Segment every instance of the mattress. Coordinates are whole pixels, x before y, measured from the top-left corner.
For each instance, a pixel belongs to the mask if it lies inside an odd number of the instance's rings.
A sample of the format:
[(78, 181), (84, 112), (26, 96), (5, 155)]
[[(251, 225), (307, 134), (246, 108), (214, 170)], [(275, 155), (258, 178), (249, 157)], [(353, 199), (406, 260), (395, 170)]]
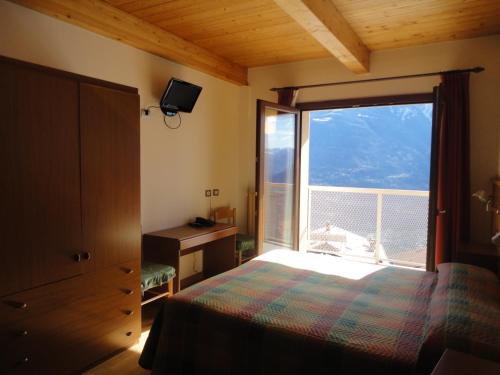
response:
[[(426, 372), (444, 349), (444, 345), (453, 346), (453, 342), (446, 342), (442, 331), (434, 327), (432, 319), (442, 328), (443, 305), (449, 306), (447, 298), (450, 294), (441, 287), (440, 300), (433, 301), (434, 292), (441, 281), (436, 273), (352, 262), (329, 256), (278, 250), (265, 254), (237, 268), (186, 289), (165, 303), (152, 328), (140, 361), (141, 365), (156, 374), (351, 374), (366, 372), (372, 374), (410, 374), (419, 371)], [(490, 318), (483, 319), (478, 337), (482, 335), (486, 326), (492, 339), (487, 345), (495, 356), (500, 328), (491, 315), (500, 312), (498, 304), (491, 307)], [(498, 279), (492, 289), (493, 297), (498, 291)], [(460, 281), (468, 286), (470, 282), (466, 277)], [(468, 265), (459, 271), (467, 273)], [(449, 272), (444, 284), (450, 281)], [(423, 357), (421, 348), (427, 348)], [(432, 345), (425, 347), (428, 340)]]

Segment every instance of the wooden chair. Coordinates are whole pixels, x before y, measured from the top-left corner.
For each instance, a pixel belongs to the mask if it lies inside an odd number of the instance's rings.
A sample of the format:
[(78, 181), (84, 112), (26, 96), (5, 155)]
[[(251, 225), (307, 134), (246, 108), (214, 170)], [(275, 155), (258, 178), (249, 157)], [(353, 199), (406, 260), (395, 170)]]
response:
[[(235, 262), (237, 266), (255, 257), (255, 241), (254, 237), (247, 234), (238, 233), (236, 237), (236, 241)], [(228, 224), (235, 225), (236, 219), (236, 209), (228, 207), (221, 207), (213, 210), (212, 218), (216, 223), (225, 222)]]
[[(167, 298), (173, 295), (173, 280), (176, 274), (176, 271), (174, 267), (168, 265), (143, 261), (141, 267), (141, 291), (143, 298), (141, 302), (141, 306), (149, 303), (161, 298)], [(160, 287), (166, 285), (166, 291), (162, 291)], [(152, 297), (146, 298), (146, 295), (152, 295)]]

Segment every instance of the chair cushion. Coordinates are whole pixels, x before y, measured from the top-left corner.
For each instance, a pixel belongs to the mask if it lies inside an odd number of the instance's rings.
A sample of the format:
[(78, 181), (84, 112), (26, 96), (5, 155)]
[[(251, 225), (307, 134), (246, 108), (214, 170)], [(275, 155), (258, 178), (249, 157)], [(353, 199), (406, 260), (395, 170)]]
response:
[(238, 252), (242, 252), (248, 250), (254, 250), (255, 248), (255, 241), (254, 237), (249, 235), (245, 234), (238, 233), (236, 237), (236, 249)]
[(148, 262), (143, 262), (141, 268), (141, 291), (143, 292), (149, 289), (163, 285), (176, 276), (176, 271), (174, 267), (168, 265), (156, 263)]

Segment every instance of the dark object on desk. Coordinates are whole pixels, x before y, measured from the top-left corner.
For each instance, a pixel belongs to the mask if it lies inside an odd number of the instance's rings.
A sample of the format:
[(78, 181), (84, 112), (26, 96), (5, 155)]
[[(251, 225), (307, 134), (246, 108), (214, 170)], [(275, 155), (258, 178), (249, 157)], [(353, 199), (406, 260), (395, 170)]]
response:
[(213, 227), (215, 224), (215, 222), (209, 219), (206, 219), (202, 217), (196, 217), (195, 221), (188, 224), (190, 226), (196, 228), (209, 227)]
[[(171, 265), (177, 270), (179, 270), (180, 257), (203, 249), (203, 273), (193, 275), (190, 279), (196, 281), (213, 276), (231, 269), (235, 267), (234, 254), (236, 243), (236, 234), (238, 231), (238, 227), (232, 225), (222, 224), (215, 224), (209, 228), (194, 228), (188, 225), (183, 226), (146, 234), (143, 237), (143, 257), (145, 261)], [(178, 273), (174, 278), (173, 285), (175, 295), (181, 288), (181, 281)], [(188, 287), (192, 282), (185, 282), (183, 286)]]
[(472, 355), (449, 349), (447, 349), (434, 369), (431, 375), (487, 375), (500, 374), (500, 364), (487, 360), (481, 359)]

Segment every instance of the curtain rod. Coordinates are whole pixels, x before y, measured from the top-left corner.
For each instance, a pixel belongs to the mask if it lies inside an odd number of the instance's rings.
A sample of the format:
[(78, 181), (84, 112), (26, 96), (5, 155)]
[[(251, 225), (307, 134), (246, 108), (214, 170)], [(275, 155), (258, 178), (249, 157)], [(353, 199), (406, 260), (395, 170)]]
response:
[(277, 91), (281, 89), (300, 89), (321, 87), (330, 86), (361, 83), (391, 80), (423, 77), (439, 75), (446, 73), (459, 73), (468, 72), (479, 73), (485, 70), (485, 68), (478, 66), (476, 67), (467, 69), (433, 72), (408, 75), (388, 77), (375, 78), (362, 80), (358, 80), (326, 83), (296, 86), (291, 86), (275, 88), (269, 89), (272, 91)]

